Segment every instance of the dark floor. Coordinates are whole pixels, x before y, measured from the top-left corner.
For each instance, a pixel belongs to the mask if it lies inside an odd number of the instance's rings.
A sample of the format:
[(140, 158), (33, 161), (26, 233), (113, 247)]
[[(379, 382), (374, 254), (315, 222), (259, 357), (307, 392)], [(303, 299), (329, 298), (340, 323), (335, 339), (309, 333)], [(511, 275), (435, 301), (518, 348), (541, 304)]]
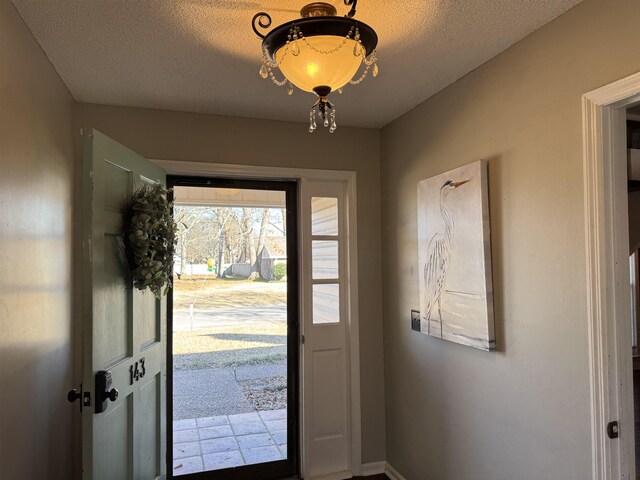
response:
[(385, 474), (378, 474), (378, 475), (363, 477), (352, 477), (352, 480), (364, 480), (365, 478), (368, 480), (389, 480), (389, 476), (388, 478)]

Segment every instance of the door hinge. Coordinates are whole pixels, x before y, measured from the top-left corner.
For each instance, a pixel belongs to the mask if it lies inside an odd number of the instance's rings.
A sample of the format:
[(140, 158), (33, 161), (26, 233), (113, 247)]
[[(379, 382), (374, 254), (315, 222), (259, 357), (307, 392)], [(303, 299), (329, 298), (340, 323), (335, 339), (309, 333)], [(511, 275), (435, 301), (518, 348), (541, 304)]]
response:
[(305, 336), (303, 335), (301, 335), (301, 344), (304, 345), (305, 343)]
[(619, 436), (619, 426), (617, 421), (612, 421), (607, 424), (607, 434), (610, 439), (618, 438)]

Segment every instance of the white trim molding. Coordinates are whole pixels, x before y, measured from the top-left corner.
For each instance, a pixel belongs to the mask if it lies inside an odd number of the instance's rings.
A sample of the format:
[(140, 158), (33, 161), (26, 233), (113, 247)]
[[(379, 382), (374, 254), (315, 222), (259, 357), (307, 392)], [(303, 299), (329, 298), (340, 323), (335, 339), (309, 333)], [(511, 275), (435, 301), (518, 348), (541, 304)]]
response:
[(323, 475), (319, 475), (311, 477), (298, 477), (301, 478), (311, 478), (311, 480), (347, 480), (353, 478), (353, 473), (350, 471), (344, 470), (346, 471), (342, 471)]
[[(276, 167), (225, 164), (172, 160), (164, 160), (154, 159), (153, 162), (166, 170), (167, 174), (176, 175), (250, 179), (295, 180), (300, 181), (301, 189), (307, 181), (331, 182), (343, 182), (346, 186), (345, 190), (346, 208), (349, 236), (347, 244), (347, 263), (349, 271), (349, 298), (348, 307), (349, 317), (348, 340), (350, 391), (349, 389), (350, 409), (350, 449), (348, 471), (338, 472), (321, 477), (325, 480), (337, 480), (361, 474), (361, 406), (360, 377), (359, 322), (358, 299), (357, 252), (357, 209), (356, 172), (346, 171)], [(305, 452), (308, 447), (304, 443), (304, 392), (301, 391), (300, 419), (301, 427), (301, 473), (306, 471)], [(305, 292), (305, 275), (300, 275), (300, 291)], [(304, 311), (304, 296), (301, 296), (301, 316)], [(304, 356), (301, 351), (301, 375)], [(302, 328), (305, 322), (301, 321), (301, 333), (305, 334)], [(305, 382), (300, 382), (302, 387)]]
[(381, 474), (385, 473), (386, 469), (386, 461), (380, 461), (378, 462), (374, 462), (362, 464), (361, 469), (361, 475), (367, 477), (365, 476), (369, 476)]
[[(588, 93), (582, 96), (586, 262), (587, 268), (587, 313), (589, 340), (591, 399), (592, 458), (593, 480), (635, 479), (632, 370), (631, 357), (631, 320), (628, 281), (628, 260), (629, 250), (626, 166), (626, 134), (625, 121), (626, 107), (640, 100), (640, 72)], [(609, 439), (606, 432), (607, 422), (619, 421), (619, 439)]]
[(231, 178), (285, 180), (295, 180), (304, 178), (315, 180), (340, 180), (347, 181), (355, 179), (355, 172), (347, 171), (277, 167), (244, 165), (226, 164), (173, 160), (152, 159), (151, 161), (166, 170), (167, 174), (173, 175), (204, 176), (214, 176)]
[(391, 480), (407, 480), (404, 476), (399, 473), (395, 468), (388, 463), (386, 463), (385, 472), (384, 472), (390, 479)]

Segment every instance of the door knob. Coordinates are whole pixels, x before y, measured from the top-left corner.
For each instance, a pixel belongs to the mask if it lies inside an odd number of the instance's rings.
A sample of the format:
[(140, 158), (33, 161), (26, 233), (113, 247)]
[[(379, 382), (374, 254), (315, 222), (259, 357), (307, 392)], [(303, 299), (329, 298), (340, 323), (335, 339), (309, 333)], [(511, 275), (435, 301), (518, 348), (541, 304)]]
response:
[(73, 389), (68, 392), (67, 398), (70, 403), (73, 403), (81, 398), (81, 392), (76, 389)]
[(117, 400), (119, 393), (117, 389), (115, 387), (108, 392), (105, 393), (105, 399), (108, 399), (113, 402)]

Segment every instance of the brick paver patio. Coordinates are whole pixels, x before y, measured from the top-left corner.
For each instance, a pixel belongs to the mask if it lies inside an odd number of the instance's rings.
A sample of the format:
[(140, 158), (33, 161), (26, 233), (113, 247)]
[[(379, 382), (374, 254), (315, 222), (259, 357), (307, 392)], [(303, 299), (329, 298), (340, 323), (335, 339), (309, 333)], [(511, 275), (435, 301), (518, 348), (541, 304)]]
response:
[(236, 414), (194, 419), (177, 420), (173, 421), (173, 474), (179, 475), (279, 460), (286, 458), (287, 452), (287, 416), (286, 409)]

